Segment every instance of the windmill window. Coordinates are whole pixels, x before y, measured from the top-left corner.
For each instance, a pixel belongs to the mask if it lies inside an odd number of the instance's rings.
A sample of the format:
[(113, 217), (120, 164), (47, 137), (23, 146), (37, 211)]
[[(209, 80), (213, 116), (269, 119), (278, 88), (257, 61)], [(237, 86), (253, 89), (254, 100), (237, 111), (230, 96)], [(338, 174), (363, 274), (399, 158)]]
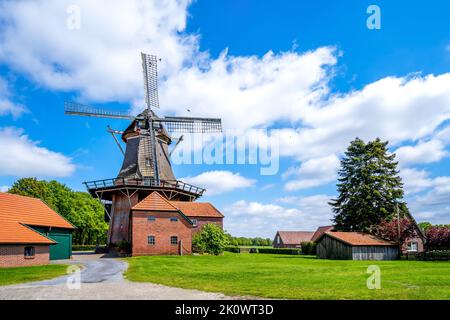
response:
[(148, 237), (148, 244), (151, 245), (155, 245), (156, 241), (155, 243), (155, 236), (151, 235), (149, 236)]
[(28, 259), (31, 259), (35, 257), (35, 247), (29, 246), (24, 248), (24, 257)]
[(197, 226), (197, 219), (192, 219), (193, 226)]
[(156, 217), (154, 216), (148, 216), (147, 220), (148, 218), (148, 221), (155, 221), (156, 219)]
[(175, 217), (171, 217), (170, 220), (172, 222), (177, 222), (178, 220), (179, 219)]
[(177, 245), (178, 243), (178, 237), (176, 236), (172, 236), (171, 235), (170, 240), (171, 245)]

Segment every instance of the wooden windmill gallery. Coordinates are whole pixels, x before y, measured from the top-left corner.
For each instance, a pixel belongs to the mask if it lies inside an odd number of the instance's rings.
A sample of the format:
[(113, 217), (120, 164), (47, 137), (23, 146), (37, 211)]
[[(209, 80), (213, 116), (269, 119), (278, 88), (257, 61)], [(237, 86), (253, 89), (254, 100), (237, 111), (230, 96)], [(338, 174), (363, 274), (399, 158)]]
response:
[[(160, 254), (176, 254), (191, 253), (191, 237), (207, 223), (213, 223), (222, 227), (223, 215), (210, 203), (193, 202), (204, 193), (205, 189), (182, 182), (175, 178), (170, 161), (169, 146), (173, 139), (169, 133), (177, 132), (198, 133), (222, 132), (221, 119), (190, 117), (158, 117), (154, 111), (159, 105), (157, 78), (157, 56), (141, 53), (144, 82), (146, 108), (139, 114), (135, 116), (125, 113), (94, 108), (70, 102), (65, 104), (65, 114), (131, 120), (131, 122), (124, 131), (112, 130), (108, 125), (108, 131), (114, 138), (124, 157), (122, 166), (116, 178), (84, 182), (90, 194), (101, 201), (105, 209), (105, 219), (109, 221), (108, 244), (112, 246), (122, 242), (128, 242), (132, 255)], [(116, 136), (121, 134), (121, 139), (127, 145), (124, 152)]]

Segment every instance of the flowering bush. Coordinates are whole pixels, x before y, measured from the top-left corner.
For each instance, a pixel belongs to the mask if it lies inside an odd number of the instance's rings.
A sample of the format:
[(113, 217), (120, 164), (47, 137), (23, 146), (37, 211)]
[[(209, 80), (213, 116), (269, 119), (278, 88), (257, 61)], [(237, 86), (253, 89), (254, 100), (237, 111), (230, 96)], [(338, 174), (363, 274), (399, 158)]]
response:
[[(371, 232), (374, 235), (385, 240), (396, 242), (402, 244), (408, 239), (413, 238), (418, 236), (417, 229), (414, 223), (408, 219), (404, 218), (401, 218), (398, 224), (397, 219), (389, 220), (391, 221), (385, 220), (381, 221), (378, 225), (372, 227)], [(398, 232), (400, 228), (400, 233)]]
[(432, 226), (426, 230), (427, 246), (429, 248), (450, 248), (450, 228), (445, 226)]

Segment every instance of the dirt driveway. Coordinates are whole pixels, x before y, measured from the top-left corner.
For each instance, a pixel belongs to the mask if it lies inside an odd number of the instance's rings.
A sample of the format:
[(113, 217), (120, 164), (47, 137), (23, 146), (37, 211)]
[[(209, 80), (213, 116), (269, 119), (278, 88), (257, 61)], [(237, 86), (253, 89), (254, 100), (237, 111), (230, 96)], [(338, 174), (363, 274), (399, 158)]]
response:
[(34, 300), (45, 299), (55, 300), (60, 299), (74, 299), (78, 300), (83, 299), (89, 300), (96, 299), (110, 299), (119, 300), (130, 299), (161, 300), (170, 299), (174, 300), (181, 299), (191, 300), (202, 299), (236, 299), (236, 297), (229, 297), (219, 293), (211, 293), (195, 290), (183, 289), (148, 283), (143, 283), (131, 282), (123, 278), (123, 273), (127, 267), (127, 263), (121, 260), (102, 255), (88, 254), (74, 254), (73, 259), (58, 261), (58, 263), (77, 265), (83, 265), (83, 269), (80, 274), (81, 282), (79, 288), (74, 288), (73, 281), (67, 286), (68, 276), (59, 277), (54, 279), (31, 283), (7, 286), (0, 286), (0, 299), (30, 299)]

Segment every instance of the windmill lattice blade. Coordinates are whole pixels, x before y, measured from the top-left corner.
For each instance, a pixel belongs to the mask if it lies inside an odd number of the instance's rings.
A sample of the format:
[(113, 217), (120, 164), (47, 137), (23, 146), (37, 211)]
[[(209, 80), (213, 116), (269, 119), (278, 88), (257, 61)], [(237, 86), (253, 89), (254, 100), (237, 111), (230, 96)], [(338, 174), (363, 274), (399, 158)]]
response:
[(163, 123), (166, 129), (170, 132), (177, 132), (200, 133), (205, 133), (222, 132), (221, 119), (211, 118), (204, 118), (182, 117), (166, 117), (156, 120)]
[(144, 85), (145, 101), (148, 109), (154, 108), (159, 108), (158, 85), (157, 80), (158, 76), (157, 71), (157, 57), (154, 55), (150, 55), (143, 53), (141, 53), (143, 73)]
[(65, 109), (64, 107), (65, 114), (74, 115), (87, 116), (96, 117), (109, 118), (122, 119), (133, 120), (135, 117), (125, 112), (107, 110), (103, 109), (95, 108), (88, 106), (76, 103), (70, 102), (65, 102)]

